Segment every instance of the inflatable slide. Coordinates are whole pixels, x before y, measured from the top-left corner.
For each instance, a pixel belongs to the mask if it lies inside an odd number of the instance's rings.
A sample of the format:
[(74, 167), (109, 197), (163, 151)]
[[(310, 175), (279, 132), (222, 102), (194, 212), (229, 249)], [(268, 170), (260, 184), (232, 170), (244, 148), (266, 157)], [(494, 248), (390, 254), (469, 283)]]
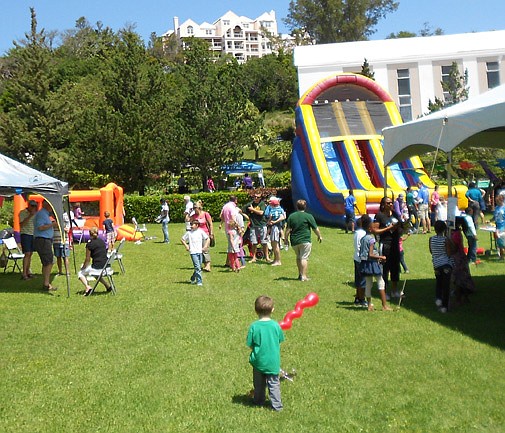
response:
[(398, 110), (390, 95), (374, 81), (358, 74), (336, 74), (317, 83), (300, 98), (296, 108), (296, 136), (293, 143), (291, 167), (293, 200), (306, 199), (309, 210), (319, 222), (341, 226), (345, 226), (344, 207), (344, 198), (352, 188), (360, 214), (375, 214), (386, 189), (389, 196), (395, 197), (409, 186), (415, 187), (420, 180), (431, 189), (435, 185), (427, 175), (418, 156), (405, 161), (388, 166), (384, 172), (382, 136), (381, 132), (384, 127), (403, 123)]

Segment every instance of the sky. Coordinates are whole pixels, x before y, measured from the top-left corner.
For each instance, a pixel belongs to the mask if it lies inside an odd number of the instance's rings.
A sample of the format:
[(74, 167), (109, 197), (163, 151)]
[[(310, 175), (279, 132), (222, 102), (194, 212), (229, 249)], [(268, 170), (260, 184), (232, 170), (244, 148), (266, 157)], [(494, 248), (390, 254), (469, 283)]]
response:
[[(160, 35), (173, 28), (173, 17), (178, 16), (181, 23), (190, 18), (199, 24), (205, 21), (211, 23), (229, 10), (252, 19), (256, 18), (265, 12), (275, 10), (280, 32), (287, 33), (287, 29), (281, 21), (288, 14), (289, 0), (185, 0), (179, 1), (166, 0), (0, 0), (0, 56), (13, 46), (12, 41), (21, 39), (30, 29), (30, 6), (35, 8), (39, 29), (62, 31), (74, 28), (76, 20), (83, 16), (93, 25), (99, 21), (115, 30), (134, 23), (136, 31), (147, 42), (152, 32)], [(397, 11), (380, 21), (371, 39), (384, 39), (387, 35), (404, 30), (416, 33), (427, 23), (432, 29), (441, 28), (445, 34), (450, 34), (505, 29), (505, 0), (399, 0), (400, 5)]]

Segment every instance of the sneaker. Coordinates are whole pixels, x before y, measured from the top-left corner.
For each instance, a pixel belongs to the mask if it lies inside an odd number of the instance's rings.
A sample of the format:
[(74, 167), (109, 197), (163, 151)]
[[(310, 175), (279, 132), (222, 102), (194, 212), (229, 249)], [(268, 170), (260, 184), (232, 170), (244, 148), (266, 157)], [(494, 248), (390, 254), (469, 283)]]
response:
[(203, 283), (197, 283), (197, 286), (203, 286)]
[(365, 300), (361, 300), (363, 301), (360, 301), (359, 305), (364, 308), (368, 308), (368, 302)]
[(361, 301), (360, 302), (359, 298), (355, 297), (354, 301), (354, 305), (360, 305)]
[(442, 300), (440, 299), (436, 299), (435, 304), (437, 307), (441, 307), (442, 305)]
[(404, 274), (405, 272), (405, 274), (409, 274), (410, 272), (408, 268), (407, 270), (405, 270)]
[(387, 292), (386, 294), (386, 300), (389, 301), (390, 301), (391, 297)]
[(447, 313), (447, 308), (443, 307), (440, 307), (439, 310), (440, 313)]

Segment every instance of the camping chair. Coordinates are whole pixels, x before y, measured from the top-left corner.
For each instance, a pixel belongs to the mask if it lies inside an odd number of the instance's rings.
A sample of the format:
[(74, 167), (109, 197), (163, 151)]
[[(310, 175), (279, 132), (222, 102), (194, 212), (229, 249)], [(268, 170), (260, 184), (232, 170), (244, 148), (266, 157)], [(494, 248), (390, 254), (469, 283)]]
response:
[(116, 253), (116, 260), (117, 260), (122, 274), (125, 274), (125, 268), (122, 260), (123, 258), (123, 254), (120, 252), (126, 240), (124, 237), (120, 242), (119, 245), (115, 251)]
[(133, 223), (135, 228), (134, 239), (137, 237), (135, 237), (136, 233), (140, 233), (142, 238), (146, 240), (148, 240), (147, 239), (144, 233), (147, 232), (147, 229), (144, 223), (141, 228), (139, 225), (135, 217), (132, 217), (132, 223)]
[(21, 268), (18, 263), (18, 260), (23, 261), (24, 255), (20, 250), (14, 237), (9, 237), (2, 240), (8, 252), (7, 255), (7, 261), (4, 268), (4, 274), (9, 266), (9, 261), (13, 261), (12, 268), (13, 273), (17, 268), (20, 273), (22, 272)]
[(116, 252), (117, 251), (113, 250), (107, 260), (103, 268), (101, 269), (93, 269), (92, 267), (88, 275), (95, 278), (95, 283), (92, 289), (90, 294), (93, 294), (94, 291), (102, 278), (107, 279), (113, 294), (116, 294), (117, 292), (114, 282), (113, 277), (114, 272), (112, 268), (112, 264), (116, 259)]

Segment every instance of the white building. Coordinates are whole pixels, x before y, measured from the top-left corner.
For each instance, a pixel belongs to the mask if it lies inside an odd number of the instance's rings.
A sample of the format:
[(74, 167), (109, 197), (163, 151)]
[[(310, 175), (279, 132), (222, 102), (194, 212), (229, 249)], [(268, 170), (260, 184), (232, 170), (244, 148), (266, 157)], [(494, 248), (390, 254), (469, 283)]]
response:
[(318, 81), (339, 72), (360, 72), (366, 58), (373, 72), (375, 81), (388, 91), (396, 102), (405, 121), (414, 119), (427, 112), (429, 100), (434, 101), (436, 97), (444, 99), (441, 83), (447, 77), (453, 62), (457, 63), (461, 74), (468, 70), (469, 97), (482, 93), (493, 87), (505, 82), (505, 30), (485, 32), (436, 36), (353, 42), (294, 47), (294, 63), (298, 71), (300, 97)]
[(267, 34), (278, 36), (278, 28), (274, 10), (264, 13), (255, 19), (237, 15), (230, 10), (212, 24), (205, 22), (199, 24), (190, 19), (179, 24), (179, 17), (174, 17), (174, 30), (170, 30), (162, 36), (165, 37), (175, 34), (180, 42), (182, 38), (189, 37), (195, 37), (209, 41), (212, 50), (225, 54), (230, 54), (242, 63), (253, 57), (260, 57), (272, 53), (272, 45)]

